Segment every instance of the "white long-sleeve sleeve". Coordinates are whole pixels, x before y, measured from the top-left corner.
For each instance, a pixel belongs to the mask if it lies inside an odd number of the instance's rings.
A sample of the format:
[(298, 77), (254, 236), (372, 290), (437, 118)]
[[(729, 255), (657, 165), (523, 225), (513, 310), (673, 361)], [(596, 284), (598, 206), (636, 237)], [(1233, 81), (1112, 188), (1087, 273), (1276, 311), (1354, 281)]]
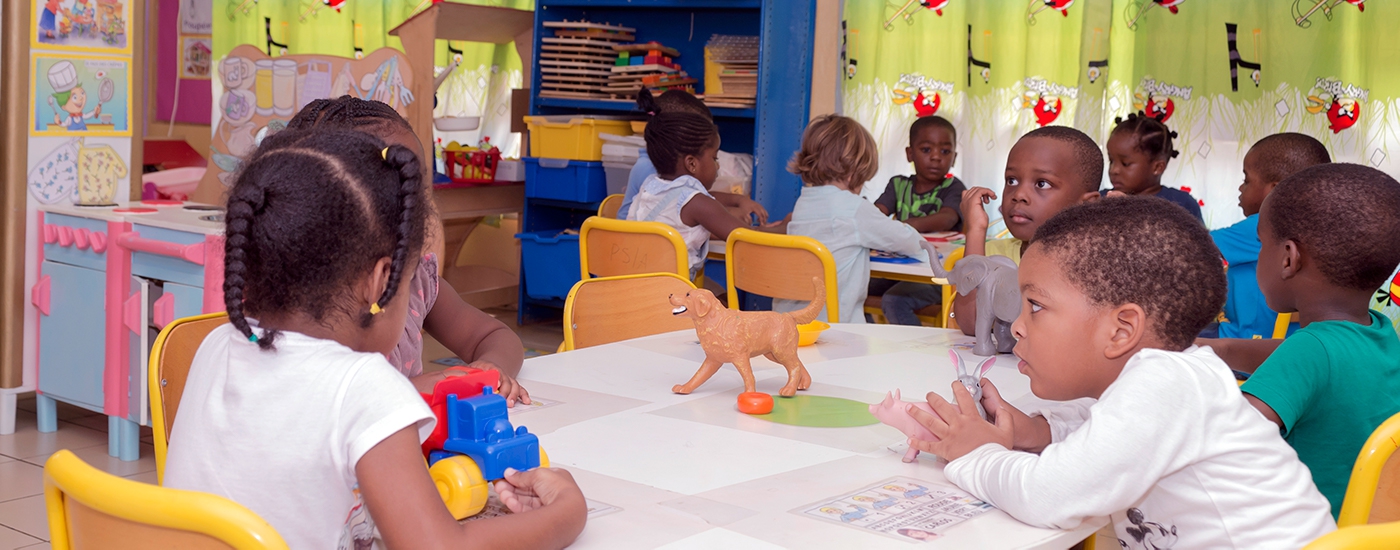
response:
[(1272, 425), (1244, 401), (1227, 367), (1208, 349), (1192, 349), (1180, 353), (1146, 349), (1131, 358), (1116, 381), (1091, 406), (1075, 403), (1045, 410), (1055, 441), (1038, 456), (987, 444), (948, 464), (945, 473), (950, 481), (1024, 522), (1041, 527), (1069, 528), (1090, 517), (1111, 515), (1124, 544), (1139, 542), (1154, 532), (1172, 539), (1177, 547), (1238, 546), (1298, 547), (1334, 528), (1327, 502), (1312, 484), (1308, 472)]

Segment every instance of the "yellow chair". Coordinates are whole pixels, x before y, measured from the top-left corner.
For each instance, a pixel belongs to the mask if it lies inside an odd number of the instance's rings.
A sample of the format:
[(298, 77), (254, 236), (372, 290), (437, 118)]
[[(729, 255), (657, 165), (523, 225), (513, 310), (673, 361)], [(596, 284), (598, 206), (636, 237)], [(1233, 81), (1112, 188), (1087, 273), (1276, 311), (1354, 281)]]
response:
[[(942, 327), (947, 328), (959, 328), (957, 322), (951, 318), (952, 308), (952, 303), (956, 294), (956, 287), (950, 283), (942, 286), (943, 290), (941, 313)], [(944, 263), (945, 270), (951, 271), (955, 263), (964, 257), (965, 247), (960, 247), (949, 253)]]
[(611, 219), (618, 219), (618, 213), (624, 198), (623, 194), (613, 194), (606, 197), (600, 204), (597, 214), (600, 217)]
[(1317, 539), (1306, 546), (1303, 550), (1391, 550), (1400, 547), (1400, 522), (1385, 523), (1370, 525), (1361, 525), (1342, 528)]
[(1292, 320), (1294, 314), (1290, 313), (1283, 313), (1278, 314), (1272, 336), (1273, 339), (1284, 339), (1287, 335), (1288, 327)]
[(209, 333), (228, 322), (226, 313), (221, 312), (177, 319), (162, 329), (153, 345), (149, 363), (148, 381), (158, 481), (163, 483), (163, 474), (169, 437), (180, 401), (185, 383), (196, 352)]
[[(1337, 523), (1339, 527), (1350, 527), (1368, 524), (1400, 521), (1400, 454), (1395, 454), (1400, 440), (1400, 414), (1396, 414), (1381, 424), (1373, 433), (1363, 447), (1354, 465)], [(1393, 541), (1400, 543), (1400, 537)], [(1391, 547), (1400, 547), (1394, 543)]]
[(575, 284), (566, 298), (564, 313), (564, 342), (560, 351), (568, 351), (650, 335), (692, 328), (694, 323), (690, 318), (673, 316), (669, 298), (670, 294), (682, 294), (696, 288), (687, 279), (671, 273), (651, 273), (586, 279)]
[(270, 524), (248, 509), (226, 498), (201, 492), (173, 489), (137, 482), (102, 472), (85, 463), (68, 450), (60, 450), (47, 460), (44, 469), (44, 491), (52, 547), (56, 550), (93, 548), (114, 549), (163, 548), (214, 549), (288, 549), (287, 544)]
[(733, 230), (726, 241), (726, 263), (728, 308), (739, 309), (738, 289), (777, 299), (806, 300), (814, 299), (810, 282), (812, 277), (822, 277), (825, 283), (827, 319), (831, 322), (840, 322), (838, 288), (834, 259), (830, 251), (819, 241), (807, 237), (766, 233), (742, 228)]
[(659, 222), (627, 221), (594, 216), (585, 220), (581, 227), (579, 242), (582, 280), (592, 277), (608, 277), (647, 273), (675, 273), (683, 277), (689, 278), (689, 258), (686, 244), (677, 230), (666, 224)]

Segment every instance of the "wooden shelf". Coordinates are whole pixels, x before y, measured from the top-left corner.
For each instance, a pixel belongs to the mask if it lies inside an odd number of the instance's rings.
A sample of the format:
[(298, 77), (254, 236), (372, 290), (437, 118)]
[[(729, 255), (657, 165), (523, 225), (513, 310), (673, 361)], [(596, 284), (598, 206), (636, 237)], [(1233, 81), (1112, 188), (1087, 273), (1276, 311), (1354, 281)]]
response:
[[(537, 101), (539, 106), (546, 107), (571, 108), (587, 110), (600, 110), (634, 112), (640, 116), (643, 114), (635, 112), (635, 102), (624, 100), (573, 99), (561, 98), (539, 97)], [(711, 112), (714, 117), (743, 118), (753, 119), (756, 115), (756, 109), (752, 108), (741, 109), (712, 107)]]

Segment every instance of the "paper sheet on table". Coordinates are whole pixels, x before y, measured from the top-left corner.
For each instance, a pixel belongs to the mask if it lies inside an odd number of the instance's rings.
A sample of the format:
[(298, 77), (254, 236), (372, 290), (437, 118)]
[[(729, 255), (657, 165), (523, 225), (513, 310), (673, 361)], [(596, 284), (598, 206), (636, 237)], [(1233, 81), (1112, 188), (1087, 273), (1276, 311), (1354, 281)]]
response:
[[(499, 500), (492, 488), (492, 493), (482, 511), (475, 515), (461, 520), (463, 522), (502, 516), (512, 514)], [(592, 519), (613, 513), (623, 511), (618, 507), (589, 499), (586, 499), (587, 513), (587, 518)]]
[(936, 539), (949, 529), (966, 520), (992, 510), (992, 506), (954, 487), (905, 477), (894, 477), (841, 496), (798, 508), (790, 512), (803, 516), (840, 524), (913, 543)]

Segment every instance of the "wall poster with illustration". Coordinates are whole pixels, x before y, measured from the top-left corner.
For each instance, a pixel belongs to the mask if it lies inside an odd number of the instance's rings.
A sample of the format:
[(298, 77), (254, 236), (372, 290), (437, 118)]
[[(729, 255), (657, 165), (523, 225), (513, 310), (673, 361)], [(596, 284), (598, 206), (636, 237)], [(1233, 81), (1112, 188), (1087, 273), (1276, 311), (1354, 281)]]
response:
[(31, 2), (31, 42), (36, 49), (46, 49), (131, 54), (131, 42), (128, 32), (128, 25), (132, 18), (131, 0), (26, 0)]
[(30, 81), (34, 87), (31, 99), (30, 136), (131, 136), (129, 113), (131, 90), (128, 60), (75, 54), (55, 55), (35, 53), (32, 57)]

